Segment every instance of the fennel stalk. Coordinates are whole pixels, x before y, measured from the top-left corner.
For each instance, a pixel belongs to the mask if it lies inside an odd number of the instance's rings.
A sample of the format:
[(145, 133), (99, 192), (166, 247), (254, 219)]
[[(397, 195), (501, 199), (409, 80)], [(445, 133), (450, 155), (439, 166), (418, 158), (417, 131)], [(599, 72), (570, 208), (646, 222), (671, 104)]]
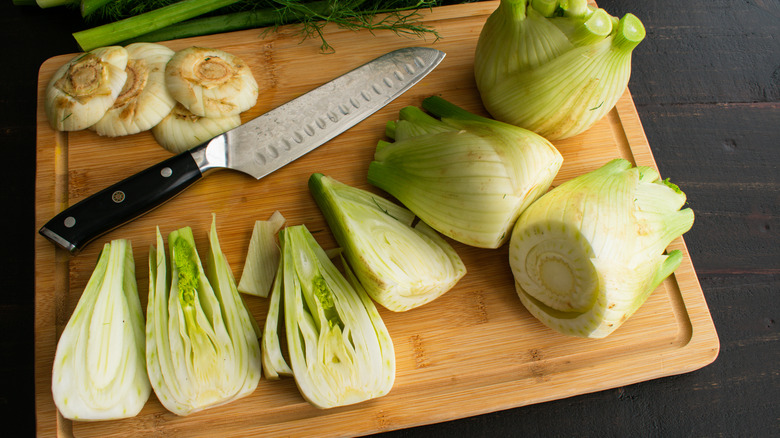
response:
[(330, 23), (349, 30), (366, 29), (370, 31), (388, 30), (404, 36), (421, 38), (428, 34), (439, 37), (435, 30), (419, 22), (418, 10), (439, 5), (439, 0), (352, 0), (344, 2), (326, 0), (312, 1), (284, 0), (222, 0), (213, 2), (206, 0), (187, 0), (175, 3), (170, 0), (152, 0), (141, 3), (124, 0), (115, 0), (101, 7), (94, 7), (86, 4), (100, 5), (105, 0), (83, 0), (82, 11), (88, 10), (89, 14), (84, 14), (87, 20), (109, 21), (109, 23), (74, 34), (80, 45), (94, 47), (118, 43), (126, 44), (132, 42), (153, 42), (253, 28), (266, 27), (273, 31), (280, 25), (298, 23), (304, 40), (312, 37), (321, 39), (323, 52), (335, 51), (324, 36), (323, 28)]

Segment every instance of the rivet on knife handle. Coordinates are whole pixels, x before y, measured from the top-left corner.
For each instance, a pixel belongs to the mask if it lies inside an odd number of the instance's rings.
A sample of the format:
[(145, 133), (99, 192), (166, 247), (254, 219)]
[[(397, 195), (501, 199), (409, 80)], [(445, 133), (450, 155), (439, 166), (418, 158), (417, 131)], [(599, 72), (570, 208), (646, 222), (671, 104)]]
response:
[(431, 48), (413, 47), (393, 51), (377, 58), (325, 84), (199, 146), (151, 167), (96, 194), (68, 208), (44, 225), (38, 232), (72, 253), (76, 253), (93, 239), (149, 211), (173, 197), (203, 177), (208, 171), (227, 168), (240, 171), (259, 179), (318, 147), (361, 121), (389, 103), (422, 79), (442, 61), (445, 53)]

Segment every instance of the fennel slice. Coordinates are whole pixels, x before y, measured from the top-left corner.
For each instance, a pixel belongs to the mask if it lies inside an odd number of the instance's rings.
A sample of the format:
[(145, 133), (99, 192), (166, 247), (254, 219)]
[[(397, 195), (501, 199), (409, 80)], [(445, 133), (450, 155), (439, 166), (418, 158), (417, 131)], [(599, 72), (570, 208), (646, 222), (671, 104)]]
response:
[(175, 52), (164, 45), (152, 43), (134, 43), (127, 46), (128, 58), (126, 69), (127, 79), (121, 91), (113, 105), (99, 121), (93, 127), (99, 135), (112, 137), (133, 134), (148, 130), (159, 123), (173, 108), (176, 102), (168, 91), (165, 82), (164, 72), (166, 65)]
[(153, 127), (151, 131), (156, 141), (165, 149), (173, 153), (180, 153), (190, 149), (214, 137), (240, 125), (241, 121), (239, 114), (216, 118), (208, 118), (195, 115), (181, 105), (177, 103), (168, 115), (159, 123)]
[(191, 47), (176, 52), (167, 65), (165, 71), (165, 82), (172, 96), (192, 113), (204, 117), (214, 118), (240, 114), (255, 105), (259, 92), (258, 85), (248, 65), (242, 59), (221, 50), (199, 47)]
[(125, 70), (128, 60), (127, 50), (119, 45), (100, 48), (78, 55), (57, 70), (47, 85), (44, 105), (46, 114), (52, 128), (58, 131), (75, 131), (85, 129), (98, 122), (114, 103), (121, 91), (127, 77)]
[(278, 380), (283, 376), (292, 376), (293, 373), (285, 358), (286, 351), (282, 350), (287, 345), (281, 337), (285, 333), (284, 322), (284, 316), (280, 317), (280, 312), (283, 312), (281, 300), (284, 293), (282, 288), (283, 276), (282, 272), (283, 268), (282, 263), (277, 263), (277, 270), (270, 294), (268, 311), (261, 340), (262, 369), (266, 379), (271, 380)]
[(237, 287), (239, 292), (260, 297), (267, 297), (272, 285), (279, 261), (280, 253), (276, 237), (286, 220), (279, 211), (275, 211), (268, 220), (255, 222), (241, 278)]

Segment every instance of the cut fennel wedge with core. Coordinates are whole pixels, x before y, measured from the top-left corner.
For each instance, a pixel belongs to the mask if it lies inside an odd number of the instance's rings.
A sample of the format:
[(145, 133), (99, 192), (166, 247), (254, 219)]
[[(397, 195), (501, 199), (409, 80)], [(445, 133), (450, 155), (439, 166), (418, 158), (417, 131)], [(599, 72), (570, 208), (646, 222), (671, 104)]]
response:
[(96, 266), (58, 342), (54, 362), (52, 378), (52, 392), (55, 405), (66, 419), (82, 421), (109, 420), (133, 417), (142, 409), (152, 390), (146, 373), (144, 334), (144, 319), (135, 277), (135, 264), (130, 242), (126, 240), (114, 240), (104, 246)]
[[(274, 367), (265, 374), (270, 378), (292, 374), (303, 397), (315, 407), (323, 409), (354, 404), (386, 395), (392, 387), (395, 379), (395, 358), (392, 340), (375, 305), (344, 262), (346, 276), (336, 267), (305, 226), (298, 225), (281, 230), (281, 263), (271, 294), (271, 300), (263, 340), (265, 364)], [(284, 344), (280, 336), (280, 327), (283, 322)], [(284, 347), (290, 360), (288, 365), (284, 355)]]
[(313, 174), (309, 180), (309, 188), (355, 275), (371, 297), (385, 308), (394, 311), (404, 311), (420, 306), (437, 298), (452, 288), (466, 273), (465, 266), (453, 248), (435, 231), (422, 221), (415, 222), (415, 215), (405, 208), (397, 205), (372, 192), (347, 185), (323, 174)]
[(258, 326), (237, 290), (233, 276), (219, 243), (214, 218), (209, 235), (209, 250), (205, 269), (199, 257), (191, 228), (185, 227), (172, 232), (167, 236), (170, 253), (170, 267), (165, 254), (165, 247), (159, 227), (157, 231), (157, 247), (152, 246), (149, 253), (150, 281), (146, 330), (146, 362), (151, 383), (160, 402), (173, 413), (182, 416), (227, 403), (250, 394), (256, 389), (261, 375), (261, 362)]
[(677, 249), (664, 254), (668, 245), (691, 228), (695, 216), (690, 208), (682, 209), (687, 197), (676, 185), (660, 179), (657, 171), (649, 167), (632, 167), (627, 160), (615, 159), (596, 170), (563, 183), (533, 203), (519, 218), (512, 233), (509, 245), (509, 259), (519, 299), (532, 315), (551, 328), (563, 334), (582, 337), (603, 338), (618, 328), (645, 302), (648, 297), (681, 263), (683, 253)]

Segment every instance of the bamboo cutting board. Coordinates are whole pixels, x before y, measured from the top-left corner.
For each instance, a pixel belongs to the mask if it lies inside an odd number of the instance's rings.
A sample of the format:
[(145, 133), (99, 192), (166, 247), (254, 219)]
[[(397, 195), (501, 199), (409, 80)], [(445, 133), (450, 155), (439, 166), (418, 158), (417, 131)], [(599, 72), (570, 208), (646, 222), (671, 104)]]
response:
[[(425, 21), (439, 32), (440, 40), (410, 39), (383, 32), (353, 32), (330, 27), (326, 35), (336, 54), (320, 54), (318, 40), (301, 41), (297, 27), (284, 27), (274, 34), (253, 30), (176, 41), (166, 44), (175, 50), (194, 45), (219, 48), (241, 57), (251, 66), (262, 91), (257, 105), (242, 116), (245, 122), (392, 49), (423, 44), (447, 52), (447, 57), (434, 72), (390, 105), (318, 149), (260, 181), (232, 171), (214, 173), (160, 208), (96, 240), (77, 256), (69, 256), (38, 235), (36, 239), (35, 327), (37, 428), (40, 436), (267, 436), (354, 436), (444, 421), (596, 391), (693, 370), (711, 363), (718, 355), (719, 341), (684, 241), (678, 238), (670, 247), (684, 251), (683, 265), (651, 295), (645, 305), (617, 331), (602, 341), (571, 338), (553, 332), (529, 315), (515, 294), (506, 248), (488, 251), (453, 243), (469, 272), (455, 288), (432, 303), (401, 314), (380, 310), (395, 343), (397, 366), (396, 384), (385, 398), (329, 410), (316, 410), (302, 399), (292, 379), (261, 381), (255, 393), (236, 402), (181, 418), (165, 410), (154, 395), (136, 418), (106, 422), (69, 422), (58, 415), (51, 396), (51, 370), (57, 339), (69, 318), (94, 267), (100, 249), (109, 239), (124, 238), (132, 240), (142, 303), (146, 307), (149, 250), (158, 225), (164, 235), (183, 226), (192, 226), (203, 255), (212, 212), (216, 214), (219, 238), (236, 277), (240, 276), (254, 220), (267, 219), (274, 210), (281, 210), (290, 225), (305, 224), (326, 250), (336, 245), (306, 186), (309, 174), (320, 171), (345, 183), (372, 190), (365, 177), (377, 141), (383, 139), (384, 125), (406, 105), (420, 105), (423, 98), (437, 94), (473, 112), (485, 115), (476, 91), (472, 70), (474, 48), (483, 23), (499, 2), (491, 1), (438, 8), (425, 13)], [(169, 156), (147, 133), (114, 139), (102, 138), (89, 131), (66, 134), (51, 131), (43, 111), (43, 91), (54, 71), (73, 56), (64, 54), (46, 61), (39, 71), (36, 200), (36, 229), (66, 206)], [(614, 109), (592, 129), (574, 138), (556, 142), (566, 161), (553, 185), (597, 168), (617, 156), (648, 167), (656, 165), (628, 90)], [(255, 317), (262, 326), (267, 308), (265, 298), (246, 297)]]

